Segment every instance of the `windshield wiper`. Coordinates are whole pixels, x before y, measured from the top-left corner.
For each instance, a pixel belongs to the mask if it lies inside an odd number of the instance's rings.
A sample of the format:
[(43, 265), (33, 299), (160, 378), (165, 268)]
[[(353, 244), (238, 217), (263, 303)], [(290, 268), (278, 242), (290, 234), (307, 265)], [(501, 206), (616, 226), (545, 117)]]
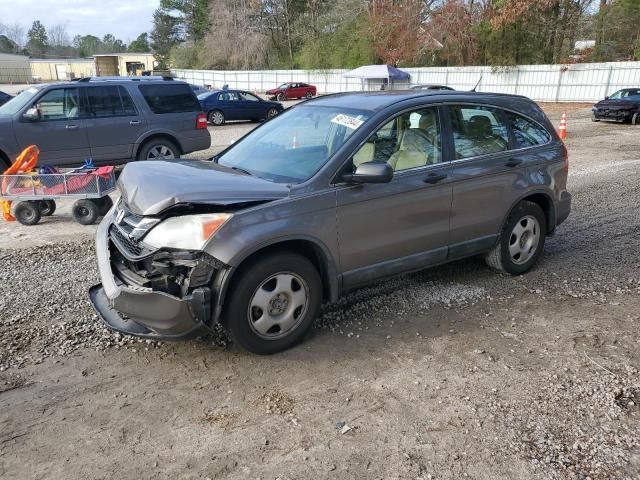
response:
[(232, 167), (227, 167), (237, 171), (238, 171), (247, 175), (251, 176), (255, 176), (254, 174), (249, 171), (239, 167), (235, 166), (230, 166)]

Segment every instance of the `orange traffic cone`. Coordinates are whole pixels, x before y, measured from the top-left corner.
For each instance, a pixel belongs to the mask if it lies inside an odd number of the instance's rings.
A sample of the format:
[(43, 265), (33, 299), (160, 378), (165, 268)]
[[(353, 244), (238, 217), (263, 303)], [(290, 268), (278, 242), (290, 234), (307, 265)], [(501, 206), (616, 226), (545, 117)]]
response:
[(292, 148), (295, 149), (299, 147), (298, 140), (298, 132), (296, 131), (295, 130), (292, 142)]
[(564, 141), (567, 137), (567, 117), (565, 113), (563, 113), (561, 117), (559, 129), (559, 137)]

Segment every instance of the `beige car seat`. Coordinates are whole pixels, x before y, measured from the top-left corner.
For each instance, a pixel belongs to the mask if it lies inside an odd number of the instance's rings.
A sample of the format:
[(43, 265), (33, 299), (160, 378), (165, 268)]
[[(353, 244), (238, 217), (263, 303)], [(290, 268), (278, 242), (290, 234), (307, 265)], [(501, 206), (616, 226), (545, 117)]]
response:
[(363, 163), (373, 161), (375, 152), (375, 145), (372, 143), (365, 143), (356, 153), (353, 158), (354, 167), (356, 167)]
[(475, 115), (469, 119), (467, 127), (467, 135), (472, 143), (471, 148), (465, 153), (464, 157), (494, 153), (506, 150), (507, 146), (507, 142), (502, 138), (493, 133), (491, 121), (487, 116), (481, 115)]
[(430, 163), (433, 163), (434, 157), (435, 142), (437, 138), (437, 121), (435, 112), (429, 111), (422, 114), (419, 120), (418, 128), (412, 128), (405, 129), (398, 151), (391, 156), (388, 162), (396, 172), (397, 171), (424, 166)]

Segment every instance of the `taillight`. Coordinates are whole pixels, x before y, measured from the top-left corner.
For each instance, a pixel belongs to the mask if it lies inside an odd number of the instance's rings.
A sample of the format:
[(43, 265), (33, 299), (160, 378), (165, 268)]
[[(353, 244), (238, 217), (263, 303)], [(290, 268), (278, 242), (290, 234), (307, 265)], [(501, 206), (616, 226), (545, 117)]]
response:
[(207, 127), (207, 115), (203, 113), (197, 115), (196, 124), (196, 129), (206, 129)]

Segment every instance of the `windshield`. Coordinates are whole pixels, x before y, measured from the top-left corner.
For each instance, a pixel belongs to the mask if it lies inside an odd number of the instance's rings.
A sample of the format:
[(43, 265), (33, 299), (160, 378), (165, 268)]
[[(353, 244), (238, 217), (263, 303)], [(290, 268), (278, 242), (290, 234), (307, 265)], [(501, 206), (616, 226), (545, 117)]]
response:
[(615, 92), (607, 98), (611, 99), (615, 99), (630, 100), (637, 101), (640, 94), (640, 89), (634, 89), (632, 90), (626, 89)]
[(39, 89), (32, 87), (24, 91), (14, 98), (0, 107), (0, 114), (10, 115), (14, 115), (30, 102), (37, 93), (38, 93)]
[(282, 84), (277, 88), (280, 89), (284, 89), (288, 88), (290, 84), (286, 83)]
[(343, 144), (369, 117), (370, 113), (361, 111), (336, 107), (324, 107), (305, 105), (287, 110), (252, 132), (216, 159), (219, 164), (240, 170), (276, 183), (300, 183), (312, 177)]

